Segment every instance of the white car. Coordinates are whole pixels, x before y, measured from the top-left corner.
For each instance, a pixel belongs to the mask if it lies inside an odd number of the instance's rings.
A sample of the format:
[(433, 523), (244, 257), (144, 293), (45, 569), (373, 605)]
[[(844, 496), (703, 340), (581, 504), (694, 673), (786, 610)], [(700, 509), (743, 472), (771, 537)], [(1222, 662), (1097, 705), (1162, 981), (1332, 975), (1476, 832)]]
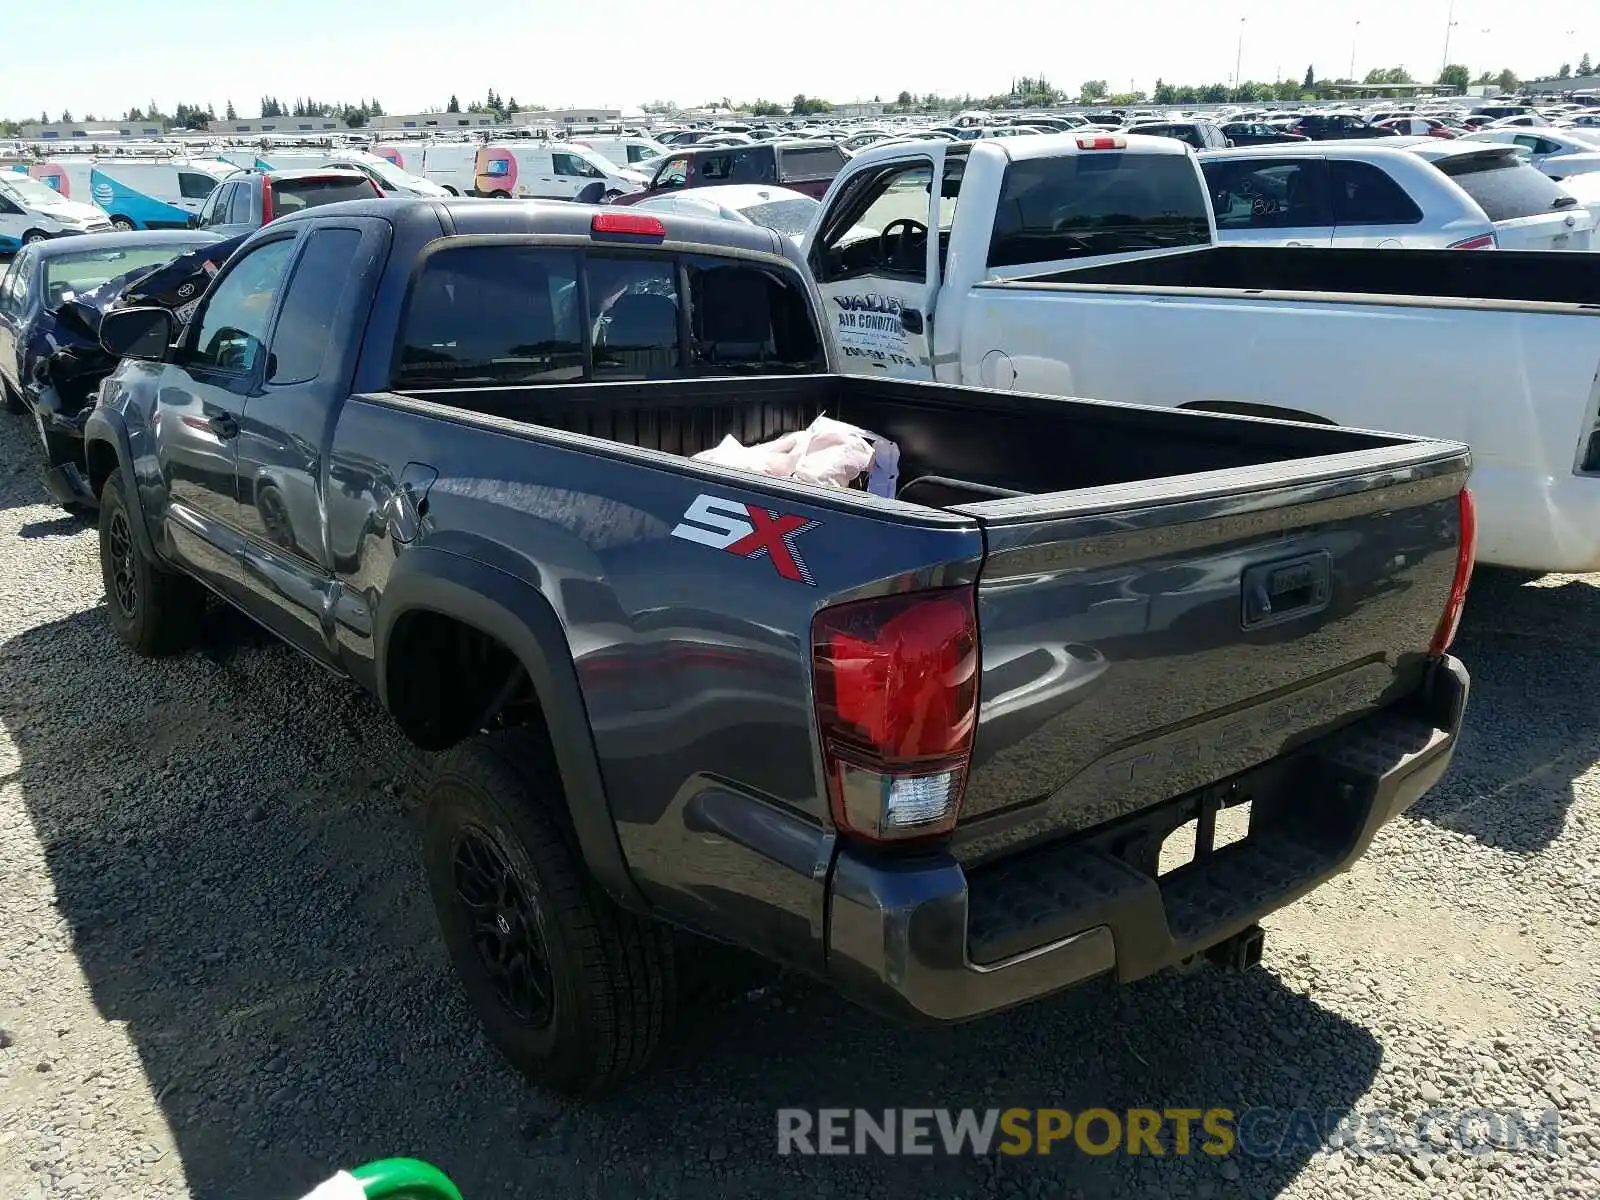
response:
[(800, 244), (820, 205), (819, 201), (800, 192), (781, 187), (754, 185), (724, 185), (695, 188), (680, 192), (669, 192), (643, 200), (634, 205), (635, 209), (672, 212), (679, 215), (726, 219), (770, 228)]
[(335, 151), (324, 159), (320, 165), (353, 168), (366, 175), (386, 195), (426, 197), (443, 197), (450, 194), (444, 187), (424, 177), (407, 172), (384, 158), (361, 150)]
[(96, 206), (70, 200), (44, 183), (18, 171), (0, 171), (0, 253), (10, 253), (25, 245), (62, 235), (109, 231), (112, 227), (108, 215)]
[(1553, 183), (1525, 162), (1517, 147), (1424, 137), (1397, 137), (1391, 139), (1248, 147), (1200, 154), (1212, 200), (1220, 242), (1283, 246), (1556, 250), (1589, 250), (1593, 220)]
[(1570, 176), (1600, 170), (1600, 131), (1569, 130), (1556, 128), (1535, 130), (1504, 128), (1490, 128), (1467, 135), (1459, 140), (1471, 142), (1483, 141), (1521, 146), (1529, 150), (1531, 163), (1553, 179), (1558, 181)]
[(1595, 232), (1590, 249), (1600, 251), (1600, 172), (1590, 172), (1571, 176), (1561, 181), (1559, 186), (1563, 191), (1572, 196), (1589, 212), (1595, 223)]
[(1461, 139), (1447, 141), (1425, 138), (1408, 140), (1405, 150), (1429, 161), (1476, 202), (1494, 224), (1495, 245), (1504, 250), (1590, 250), (1594, 244), (1595, 220), (1584, 207), (1526, 160), (1525, 151), (1515, 146), (1486, 145)]
[(1390, 146), (1401, 139), (1385, 139), (1382, 143), (1362, 141), (1271, 144), (1202, 152), (1198, 157), (1208, 185), (1220, 243), (1309, 247), (1439, 248), (1491, 248), (1494, 244), (1494, 225), (1475, 201), (1417, 156)]

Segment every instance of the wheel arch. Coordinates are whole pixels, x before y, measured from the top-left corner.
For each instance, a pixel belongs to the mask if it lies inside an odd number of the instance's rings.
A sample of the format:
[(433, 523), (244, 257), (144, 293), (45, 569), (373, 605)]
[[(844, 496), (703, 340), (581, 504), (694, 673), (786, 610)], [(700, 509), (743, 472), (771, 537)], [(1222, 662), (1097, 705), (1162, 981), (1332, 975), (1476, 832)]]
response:
[(143, 506), (143, 499), (133, 467), (133, 457), (127, 433), (119, 415), (103, 408), (95, 408), (86, 422), (84, 432), (84, 452), (89, 487), (93, 496), (98, 500), (110, 474), (120, 467), (128, 485), (126, 499), (140, 548), (153, 562), (160, 563), (164, 560), (157, 554)]
[[(629, 873), (606, 795), (597, 751), (565, 629), (550, 602), (534, 586), (499, 569), (450, 553), (415, 546), (400, 557), (383, 593), (373, 634), (378, 697), (409, 738), (425, 748), (438, 751), (478, 732), (487, 721), (516, 706), (511, 724), (543, 723), (562, 782), (566, 813), (588, 869), (617, 902), (641, 912), (649, 909)], [(459, 670), (462, 652), (481, 656), (484, 679), (469, 679), (462, 688), (439, 687), (444, 669), (458, 667), (450, 682), (476, 672)], [(526, 711), (524, 698), (531, 701), (537, 713)]]

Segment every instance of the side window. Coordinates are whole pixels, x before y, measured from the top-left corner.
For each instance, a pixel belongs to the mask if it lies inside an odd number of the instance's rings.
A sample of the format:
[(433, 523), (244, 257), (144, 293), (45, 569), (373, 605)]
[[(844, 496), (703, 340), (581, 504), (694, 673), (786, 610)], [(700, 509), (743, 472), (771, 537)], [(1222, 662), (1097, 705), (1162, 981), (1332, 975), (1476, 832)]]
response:
[(1335, 160), (1328, 163), (1335, 226), (1414, 224), (1422, 220), (1422, 211), (1403, 189), (1382, 169), (1369, 163), (1352, 160)]
[(591, 178), (603, 178), (602, 173), (595, 167), (577, 155), (569, 152), (554, 152), (552, 156), (554, 173), (561, 176)]
[(777, 174), (774, 150), (770, 147), (754, 147), (748, 150), (737, 151), (733, 154), (729, 181), (736, 184), (747, 184), (776, 183)]
[(696, 172), (698, 180), (710, 184), (729, 182), (731, 170), (731, 155), (727, 154), (706, 155), (698, 161)]
[(226, 223), (247, 225), (256, 224), (259, 211), (253, 203), (254, 189), (249, 181), (235, 183)]
[(213, 177), (200, 172), (179, 170), (178, 175), (180, 197), (187, 199), (204, 199), (210, 196), (217, 187), (216, 181)]
[(1320, 195), (1321, 159), (1284, 159), (1242, 158), (1206, 161), (1202, 164), (1219, 230), (1302, 228), (1327, 224)]
[(856, 190), (843, 196), (822, 236), (815, 267), (819, 281), (830, 281), (863, 274), (883, 274), (911, 280), (926, 280), (926, 244), (932, 169), (931, 161), (921, 160), (886, 169), (875, 176), (862, 176)]
[(531, 247), (494, 245), (441, 250), (429, 256), (410, 293), (401, 327), (400, 356), (391, 378), (396, 389), (479, 385), (569, 382), (584, 378), (584, 349), (578, 255), (570, 251)]
[(646, 379), (680, 374), (681, 367), (678, 294), (675, 265), (670, 258), (624, 258), (595, 255), (588, 260), (588, 316), (594, 348), (594, 378), (599, 379)]
[(259, 360), (276, 298), (295, 243), (293, 236), (258, 246), (237, 263), (212, 291), (192, 327), (196, 330), (181, 361), (192, 369), (212, 370), (244, 375), (252, 371)]
[(1560, 152), (1561, 148), (1560, 144), (1548, 139), (1540, 138), (1535, 141), (1534, 154), (1545, 155), (1556, 154)]
[(684, 187), (687, 183), (689, 161), (687, 157), (676, 157), (669, 160), (662, 165), (655, 176), (651, 185), (653, 189), (667, 189)]
[(14, 259), (9, 269), (0, 279), (0, 313), (14, 315), (20, 310), (21, 284), (22, 275), (19, 262)]
[(324, 228), (313, 231), (295, 268), (272, 339), (268, 361), (267, 383), (288, 384), (308, 382), (318, 376), (328, 347), (332, 324), (349, 281), (355, 277), (354, 262), (363, 236), (355, 229)]
[(219, 185), (209, 196), (200, 213), (200, 227), (208, 227), (226, 223), (229, 199), (236, 185), (231, 183), (225, 183)]
[(820, 373), (827, 370), (823, 344), (815, 327), (803, 280), (795, 273), (711, 256), (690, 256), (685, 259), (691, 324), (690, 366), (698, 372), (726, 374), (740, 369), (761, 374)]

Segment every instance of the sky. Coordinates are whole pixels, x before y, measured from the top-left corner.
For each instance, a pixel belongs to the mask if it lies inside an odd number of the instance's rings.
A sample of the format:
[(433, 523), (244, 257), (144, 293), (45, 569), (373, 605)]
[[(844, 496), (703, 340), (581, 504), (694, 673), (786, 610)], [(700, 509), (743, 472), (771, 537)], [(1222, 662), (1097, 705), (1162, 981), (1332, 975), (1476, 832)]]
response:
[(278, 0), (266, 10), (234, 0), (163, 0), (157, 19), (124, 18), (78, 40), (53, 4), (18, 4), (6, 18), (8, 48), (0, 51), (0, 118), (37, 119), (41, 110), (110, 117), (153, 100), (168, 113), (180, 102), (213, 105), (220, 115), (231, 98), (240, 117), (256, 116), (263, 93), (288, 102), (303, 94), (332, 104), (375, 96), (389, 113), (434, 110), (456, 93), (464, 104), (492, 89), (523, 106), (629, 108), (658, 99), (693, 107), (714, 98), (790, 100), (797, 92), (837, 101), (891, 99), (899, 92), (984, 95), (1006, 91), (1015, 75), (1040, 75), (1073, 92), (1085, 79), (1105, 79), (1112, 90), (1150, 90), (1158, 77), (1174, 83), (1228, 81), (1241, 46), (1244, 79), (1301, 78), (1310, 64), (1320, 78), (1348, 74), (1353, 46), (1358, 78), (1374, 67), (1404, 65), (1417, 79), (1437, 77), (1452, 16), (1450, 58), (1478, 72), (1509, 67), (1525, 78), (1555, 73), (1561, 62), (1600, 57), (1600, 6), (1541, 5), (1551, 18), (1528, 19), (1500, 0), (1357, 0), (1309, 8), (1276, 0), (1144, 0), (1136, 6), (1013, 0), (993, 7), (970, 0), (918, 0), (908, 7), (751, 5), (747, 0), (466, 1), (410, 0)]

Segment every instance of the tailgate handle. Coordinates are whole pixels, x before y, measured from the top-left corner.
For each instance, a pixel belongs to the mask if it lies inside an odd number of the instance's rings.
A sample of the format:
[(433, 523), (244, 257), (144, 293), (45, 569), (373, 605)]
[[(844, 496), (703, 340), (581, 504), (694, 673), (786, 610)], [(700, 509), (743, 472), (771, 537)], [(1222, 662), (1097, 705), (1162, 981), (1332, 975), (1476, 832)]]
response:
[(1313, 554), (1256, 565), (1246, 569), (1242, 577), (1241, 625), (1246, 629), (1263, 627), (1320, 612), (1329, 604), (1332, 583), (1331, 554), (1325, 550)]

